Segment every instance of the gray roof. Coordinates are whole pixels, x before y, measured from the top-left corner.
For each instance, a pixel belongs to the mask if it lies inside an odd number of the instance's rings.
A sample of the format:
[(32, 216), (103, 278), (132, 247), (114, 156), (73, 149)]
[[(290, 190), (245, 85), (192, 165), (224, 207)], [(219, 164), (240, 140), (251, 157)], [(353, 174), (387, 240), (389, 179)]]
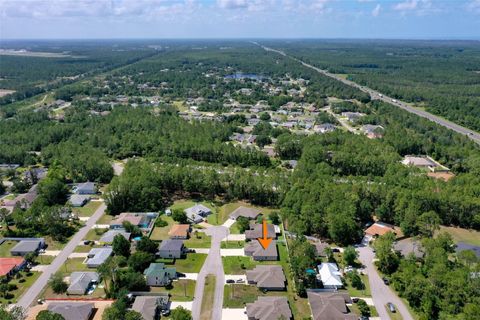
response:
[(256, 284), (257, 287), (262, 288), (285, 288), (285, 284), (286, 280), (282, 267), (279, 265), (258, 265), (252, 270), (246, 271), (247, 280)]
[(229, 216), (234, 219), (236, 219), (241, 216), (250, 219), (256, 219), (261, 212), (261, 210), (255, 208), (251, 208), (242, 206), (240, 206), (232, 212)]
[(247, 303), (246, 308), (249, 319), (262, 320), (277, 320), (283, 316), (287, 320), (292, 318), (292, 313), (288, 304), (288, 301), (286, 297), (258, 297), (257, 301), (253, 303)]
[(99, 277), (98, 273), (94, 272), (73, 272), (70, 276), (70, 284), (67, 290), (67, 292), (74, 292), (81, 291), (85, 292), (88, 288), (92, 282), (97, 282), (99, 281)]
[(352, 302), (348, 293), (328, 292), (319, 292), (307, 291), (308, 299), (312, 314), (314, 320), (321, 320), (325, 319), (332, 320), (357, 320), (358, 316), (349, 312), (346, 303), (352, 303)]
[(130, 240), (131, 233), (126, 232), (125, 230), (120, 229), (116, 229), (114, 230), (110, 230), (105, 233), (100, 239), (99, 241), (105, 243), (112, 243), (115, 236), (118, 235), (122, 235), (126, 240)]
[(89, 319), (94, 307), (94, 303), (86, 302), (53, 302), (48, 305), (48, 310), (54, 313), (57, 313), (63, 316), (65, 320), (87, 320)]
[(181, 251), (183, 248), (184, 247), (183, 240), (175, 239), (168, 239), (162, 241), (159, 247), (159, 250), (172, 251)]
[(157, 313), (157, 308), (163, 309), (168, 303), (169, 298), (167, 294), (164, 296), (137, 296), (132, 306), (132, 310), (139, 312), (142, 316), (144, 320), (154, 320)]
[(102, 248), (92, 248), (88, 254), (89, 259), (86, 261), (87, 265), (99, 265), (101, 264), (111, 256), (114, 250), (110, 247), (104, 247)]
[(206, 215), (210, 214), (212, 212), (211, 209), (201, 204), (198, 204), (184, 210), (187, 215), (189, 214)]
[[(255, 225), (251, 225), (251, 230), (246, 230), (245, 233), (246, 239), (254, 240), (255, 239), (263, 237), (263, 228), (262, 224), (253, 224)], [(271, 224), (267, 224), (267, 238), (269, 238), (276, 239), (275, 226)]]
[(250, 255), (254, 257), (267, 257), (278, 258), (278, 253), (276, 243), (276, 241), (272, 241), (269, 246), (265, 250), (262, 246), (257, 240), (255, 240), (247, 243), (244, 250), (246, 255)]
[(91, 182), (86, 182), (84, 183), (79, 183), (77, 186), (77, 193), (86, 192), (94, 192), (95, 190), (95, 183)]
[(10, 251), (13, 252), (20, 252), (25, 253), (34, 252), (39, 249), (42, 244), (43, 244), (42, 240), (21, 240), (20, 242), (13, 247)]
[(90, 196), (86, 195), (82, 195), (75, 194), (71, 195), (69, 200), (72, 205), (75, 206), (80, 206), (84, 204), (84, 203), (90, 199)]
[(313, 245), (315, 246), (317, 256), (326, 256), (325, 249), (329, 247), (329, 245), (327, 243), (323, 242), (317, 242)]

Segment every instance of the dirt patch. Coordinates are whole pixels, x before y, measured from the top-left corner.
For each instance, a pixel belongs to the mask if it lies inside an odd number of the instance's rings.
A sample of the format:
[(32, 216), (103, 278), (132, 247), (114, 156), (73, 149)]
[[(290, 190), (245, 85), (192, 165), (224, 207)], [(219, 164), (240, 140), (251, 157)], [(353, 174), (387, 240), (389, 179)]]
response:
[(6, 96), (6, 95), (14, 93), (16, 91), (12, 90), (0, 89), (0, 97)]

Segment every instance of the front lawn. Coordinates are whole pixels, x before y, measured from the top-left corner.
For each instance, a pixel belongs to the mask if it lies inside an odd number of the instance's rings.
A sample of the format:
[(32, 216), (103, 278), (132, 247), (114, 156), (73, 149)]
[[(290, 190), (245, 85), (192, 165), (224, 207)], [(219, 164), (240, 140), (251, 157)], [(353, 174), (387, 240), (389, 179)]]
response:
[(227, 256), (222, 258), (222, 260), (225, 274), (230, 275), (230, 274), (234, 275), (238, 275), (245, 274), (245, 270), (251, 270), (259, 263), (255, 261), (250, 257), (238, 256)]
[(10, 250), (18, 243), (17, 241), (13, 241), (7, 240), (8, 241), (4, 241), (0, 246), (0, 257), (11, 257)]
[[(72, 298), (72, 296), (70, 296), (66, 293), (60, 294), (55, 294), (51, 288), (48, 284), (40, 296), (43, 299), (65, 299)], [(97, 286), (93, 292), (92, 294), (80, 296), (82, 299), (101, 298), (105, 298), (105, 293), (104, 288), (100, 288)]]
[(186, 273), (199, 273), (207, 257), (207, 254), (188, 253), (186, 259), (165, 259), (161, 258), (156, 260), (156, 262), (165, 263), (169, 267), (176, 267), (177, 272)]
[(370, 288), (368, 277), (369, 276), (365, 275), (360, 274), (360, 277), (365, 287), (363, 290), (359, 290), (351, 286), (350, 282), (347, 280), (348, 284), (346, 288), (351, 297), (371, 297)]
[(68, 238), (63, 242), (61, 242), (54, 240), (50, 237), (49, 236), (45, 237), (45, 242), (47, 246), (47, 249), (45, 250), (62, 250), (66, 245), (70, 239), (73, 235), (72, 236)]
[(264, 293), (255, 286), (251, 285), (239, 284), (227, 284), (224, 288), (224, 295), (223, 308), (244, 308), (247, 303), (252, 303), (257, 300), (258, 296), (283, 296), (287, 295), (287, 291), (268, 291)]
[(41, 265), (47, 265), (51, 264), (56, 257), (57, 256), (47, 255), (39, 255), (35, 258), (35, 262), (36, 262)]
[(205, 279), (205, 285), (203, 294), (202, 299), (201, 312), (200, 316), (200, 320), (208, 320), (212, 319), (213, 308), (215, 292), (216, 277), (214, 275), (210, 274)]
[(156, 293), (169, 293), (172, 301), (178, 301), (182, 302), (189, 301), (193, 301), (194, 296), (195, 292), (195, 288), (196, 282), (193, 280), (181, 279), (177, 281), (173, 281), (172, 286), (167, 288), (168, 287), (151, 287), (151, 292)]
[(224, 249), (239, 249), (244, 248), (245, 245), (245, 241), (222, 241), (221, 244), (221, 248)]
[(88, 231), (87, 235), (86, 235), (84, 240), (97, 241), (110, 229), (102, 228), (92, 228), (92, 229)]
[(58, 270), (67, 274), (77, 271), (91, 271), (95, 269), (91, 268), (88, 268), (86, 264), (82, 263), (87, 259), (83, 258), (68, 258), (66, 262), (66, 263)]
[(88, 217), (92, 216), (95, 211), (99, 208), (102, 203), (101, 201), (89, 201), (87, 204), (82, 207), (77, 208), (73, 208), (73, 212), (77, 214), (80, 217)]
[(211, 236), (206, 235), (204, 232), (196, 232), (191, 234), (191, 236), (188, 240), (184, 241), (185, 246), (188, 248), (210, 248), (211, 246)]
[[(361, 314), (361, 313), (357, 305), (358, 304), (353, 303), (352, 305), (348, 306), (351, 312), (357, 314), (359, 317)], [(369, 305), (370, 312), (370, 316), (373, 317), (378, 317), (378, 313), (375, 307)]]
[(0, 298), (0, 304), (6, 304), (13, 303), (17, 302), (21, 295), (37, 280), (40, 275), (40, 272), (23, 272), (23, 271), (19, 273), (21, 277), (17, 278), (16, 276), (8, 282), (18, 287), (14, 290), (8, 292), (14, 296), (9, 299), (5, 299), (4, 297)]

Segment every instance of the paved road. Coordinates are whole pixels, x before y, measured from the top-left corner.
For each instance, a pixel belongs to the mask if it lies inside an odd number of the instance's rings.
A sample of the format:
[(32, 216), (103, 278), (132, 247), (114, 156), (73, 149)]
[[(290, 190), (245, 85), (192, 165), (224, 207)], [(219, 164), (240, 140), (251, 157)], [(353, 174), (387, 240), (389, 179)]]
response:
[(381, 100), (390, 104), (396, 106), (409, 112), (428, 119), (436, 123), (461, 134), (465, 135), (480, 145), (480, 133), (474, 131), (437, 116), (425, 111), (413, 107), (406, 103), (387, 96), (377, 91), (340, 77), (325, 70), (321, 69), (289, 55), (282, 51), (263, 46), (255, 42), (254, 43), (260, 46), (265, 50), (277, 53), (283, 56), (288, 57), (300, 63), (305, 66), (318, 72), (326, 76), (330, 77), (350, 86), (354, 87), (369, 94), (375, 100)]
[(45, 270), (36, 281), (24, 294), (19, 300), (16, 305), (28, 309), (47, 284), (49, 279), (49, 278), (63, 266), (69, 256), (71, 255), (75, 248), (86, 235), (90, 229), (94, 226), (99, 218), (103, 215), (106, 208), (106, 204), (102, 204), (95, 212), (87, 222), (85, 226), (80, 229), (68, 243), (55, 259)]
[(192, 312), (193, 320), (199, 320), (201, 311), (202, 300), (205, 283), (205, 277), (210, 274), (216, 275), (216, 283), (213, 307), (212, 320), (222, 320), (222, 311), (224, 290), (225, 278), (220, 252), (221, 244), (221, 240), (227, 236), (228, 232), (228, 228), (221, 226), (212, 226), (205, 230), (206, 234), (212, 236), (211, 247), (207, 258), (197, 278), (194, 301), (193, 300)]
[(389, 302), (393, 303), (398, 311), (402, 316), (404, 320), (413, 320), (413, 318), (403, 302), (390, 287), (384, 284), (373, 263), (374, 255), (373, 251), (369, 246), (358, 247), (359, 254), (359, 258), (362, 264), (366, 266), (366, 270), (368, 275), (371, 292), (374, 304), (381, 319), (384, 320), (390, 319), (389, 315), (384, 306)]

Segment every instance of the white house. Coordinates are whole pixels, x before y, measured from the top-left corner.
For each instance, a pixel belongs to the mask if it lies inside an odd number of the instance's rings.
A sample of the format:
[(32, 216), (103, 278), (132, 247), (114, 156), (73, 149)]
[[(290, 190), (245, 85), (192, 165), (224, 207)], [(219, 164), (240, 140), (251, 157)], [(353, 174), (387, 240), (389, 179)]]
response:
[(341, 272), (340, 272), (336, 263), (323, 263), (318, 266), (318, 270), (317, 279), (322, 281), (324, 288), (331, 289), (338, 289), (343, 287), (341, 276)]

